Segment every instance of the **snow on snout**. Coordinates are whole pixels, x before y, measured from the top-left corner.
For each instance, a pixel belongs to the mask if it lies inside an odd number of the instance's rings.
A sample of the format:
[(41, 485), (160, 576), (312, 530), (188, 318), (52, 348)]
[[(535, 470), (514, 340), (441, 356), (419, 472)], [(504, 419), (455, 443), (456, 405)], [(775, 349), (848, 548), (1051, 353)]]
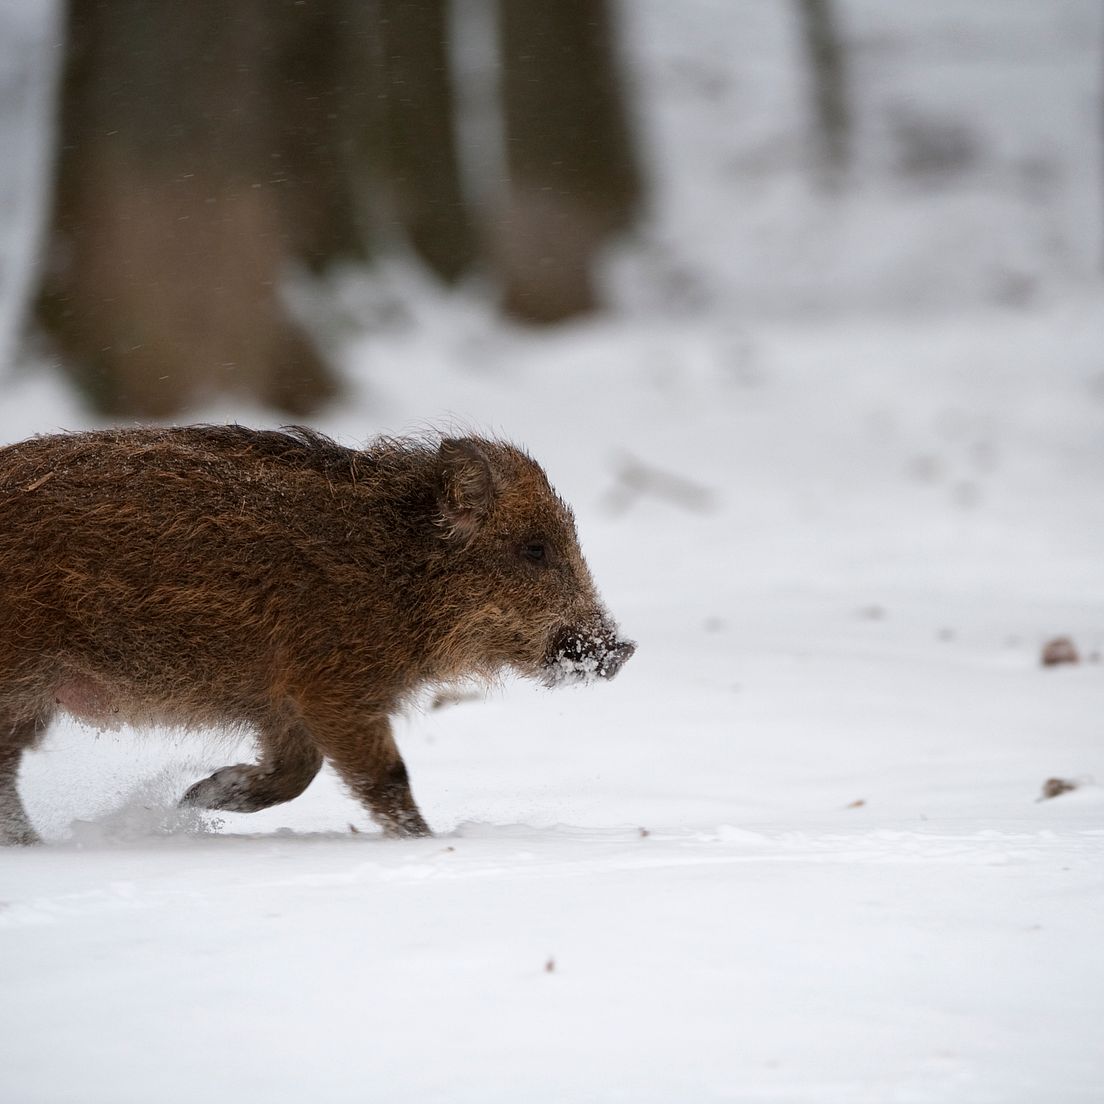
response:
[(549, 657), (545, 677), (546, 684), (553, 687), (568, 685), (585, 685), (600, 679), (612, 679), (635, 651), (635, 643), (618, 639), (615, 633), (583, 631), (566, 635), (560, 639)]

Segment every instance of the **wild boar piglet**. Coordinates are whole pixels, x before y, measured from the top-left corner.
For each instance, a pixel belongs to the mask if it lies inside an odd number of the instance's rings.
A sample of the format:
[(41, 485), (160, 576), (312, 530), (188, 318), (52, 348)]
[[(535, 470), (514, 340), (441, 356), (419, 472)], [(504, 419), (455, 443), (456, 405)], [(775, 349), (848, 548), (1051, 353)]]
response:
[(327, 759), (388, 835), (427, 835), (389, 719), (420, 688), (511, 670), (549, 684), (612, 678), (634, 651), (605, 610), (583, 558), (571, 513), (534, 459), (510, 444), (480, 437), (382, 438), (362, 450), (347, 448), (310, 429), (256, 430), (234, 425), (110, 430), (43, 436), (0, 449), (0, 843), (30, 843), (37, 838), (17, 794), (21, 754), (41, 738), (55, 712), (66, 711), (93, 726), (168, 724), (192, 728), (246, 726), (257, 736), (258, 762), (224, 767), (186, 790), (182, 804), (237, 811), (256, 811), (300, 795)]

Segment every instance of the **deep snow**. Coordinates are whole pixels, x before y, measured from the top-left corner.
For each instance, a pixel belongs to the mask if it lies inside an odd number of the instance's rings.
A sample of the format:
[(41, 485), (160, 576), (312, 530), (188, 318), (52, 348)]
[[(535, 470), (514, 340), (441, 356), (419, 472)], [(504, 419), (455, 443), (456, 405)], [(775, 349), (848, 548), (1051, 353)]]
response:
[[(682, 22), (650, 3), (631, 31), (660, 168), (652, 230), (611, 274), (621, 313), (542, 335), (501, 327), (471, 293), (442, 296), (401, 265), (333, 286), (345, 314), (377, 323), (342, 349), (353, 393), (318, 424), (347, 442), (426, 425), (469, 424), (523, 441), (575, 508), (585, 549), (606, 601), (640, 649), (613, 684), (553, 692), (520, 684), (403, 720), (398, 735), (434, 840), (383, 842), (327, 770), (297, 802), (261, 814), (209, 820), (171, 808), (189, 783), (243, 753), (224, 738), (94, 733), (61, 724), (25, 766), (22, 791), (47, 847), (0, 854), (0, 1100), (110, 1102), (159, 1100), (801, 1102), (812, 1104), (1097, 1104), (1104, 1084), (1104, 662), (1104, 310), (1090, 260), (1100, 221), (1073, 218), (1097, 178), (1074, 156), (1068, 104), (1088, 89), (1089, 4), (1064, 2), (1052, 27), (1032, 4), (976, 5), (950, 38), (934, 4), (927, 36), (909, 39), (881, 5), (848, 5), (874, 58), (914, 59), (1000, 19), (1051, 102), (1050, 138), (1023, 124), (1059, 168), (1028, 229), (1010, 177), (981, 168), (923, 198), (870, 168), (871, 218), (894, 231), (876, 242), (857, 205), (840, 221), (802, 190), (794, 162), (759, 180), (758, 235), (775, 227), (804, 267), (793, 279), (766, 263), (736, 211), (749, 186), (706, 141), (717, 82), (696, 82), (686, 56), (728, 62), (736, 29), (707, 34), (717, 4)], [(24, 368), (0, 380), (0, 440), (90, 423), (52, 375)], [(1023, 66), (990, 60), (971, 124), (1003, 150), (1022, 97), (997, 110), (1002, 90), (1024, 80)], [(1086, 662), (1043, 670), (1039, 648), (1057, 634), (1072, 635)], [(748, 22), (761, 58), (785, 50), (774, 15)], [(732, 83), (751, 104), (771, 102), (765, 63)], [(1017, 250), (1032, 278), (1015, 296), (995, 274)], [(271, 412), (211, 406), (196, 419), (273, 422)], [(1050, 776), (1081, 780), (1073, 793), (1037, 801)], [(784, 100), (760, 125), (782, 133), (796, 106)], [(925, 243), (962, 239), (964, 268)], [(811, 249), (833, 260), (818, 282), (808, 271)], [(728, 237), (693, 204), (731, 218)], [(928, 109), (954, 98), (940, 81)]]

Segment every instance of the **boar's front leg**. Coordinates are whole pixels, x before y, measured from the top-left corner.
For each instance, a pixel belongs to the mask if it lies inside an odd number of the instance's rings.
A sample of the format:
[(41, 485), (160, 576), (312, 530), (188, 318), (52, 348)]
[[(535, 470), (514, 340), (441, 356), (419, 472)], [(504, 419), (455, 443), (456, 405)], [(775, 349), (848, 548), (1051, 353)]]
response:
[(428, 836), (432, 834), (413, 799), (406, 767), (392, 735), (390, 723), (385, 715), (359, 721), (353, 729), (335, 722), (325, 723), (308, 718), (311, 730), (327, 758), (353, 793), (368, 809), (387, 835), (394, 838)]
[(40, 842), (27, 817), (17, 790), (17, 776), (23, 750), (34, 742), (38, 726), (34, 720), (21, 723), (12, 723), (0, 718), (0, 845), (27, 845)]
[(322, 756), (303, 727), (296, 724), (274, 725), (260, 729), (259, 737), (262, 753), (257, 764), (239, 764), (222, 768), (189, 788), (180, 801), (180, 805), (240, 812), (252, 812), (292, 800), (304, 791), (318, 772), (322, 763)]

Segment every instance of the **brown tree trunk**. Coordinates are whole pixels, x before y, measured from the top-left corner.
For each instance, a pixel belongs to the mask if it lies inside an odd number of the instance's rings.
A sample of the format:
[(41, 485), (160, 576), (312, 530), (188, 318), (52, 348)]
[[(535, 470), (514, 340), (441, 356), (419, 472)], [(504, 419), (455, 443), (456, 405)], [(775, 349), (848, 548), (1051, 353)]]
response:
[(446, 282), (455, 282), (472, 266), (476, 251), (470, 218), (462, 192), (454, 126), (454, 101), (448, 49), (447, 6), (445, 0), (379, 0), (379, 47), (385, 74), (383, 174), (387, 201), (408, 242), (420, 258)]
[(278, 137), (273, 169), (284, 200), (286, 240), (291, 252), (317, 274), (336, 261), (366, 261), (370, 255), (370, 199), (367, 184), (370, 137), (381, 129), (379, 102), (383, 79), (377, 51), (378, 19), (374, 5), (363, 0), (317, 0), (304, 4), (283, 1), (281, 7), (268, 9), (278, 34), (272, 85), (272, 109)]
[(272, 109), (273, 32), (266, 0), (191, 0), (185, 3), (136, 3), (129, 0), (68, 0), (67, 65), (63, 81), (60, 144), (48, 259), (39, 301), (39, 317), (84, 390), (103, 412), (164, 417), (219, 394), (236, 393), (298, 414), (309, 411), (335, 390), (331, 375), (281, 304), (278, 290), (289, 251), (281, 185), (280, 134)]
[(592, 275), (598, 251), (611, 233), (629, 224), (641, 197), (640, 177), (626, 114), (614, 47), (615, 36), (608, 0), (558, 0), (554, 3), (535, 3), (530, 0), (498, 0), (508, 190), (497, 250), (506, 311), (520, 318), (537, 322), (554, 322), (595, 308), (599, 302)]
[(851, 123), (848, 102), (846, 56), (831, 0), (798, 0), (804, 44), (811, 84), (812, 115), (815, 122), (818, 167), (823, 181), (830, 187), (839, 185), (849, 162)]

